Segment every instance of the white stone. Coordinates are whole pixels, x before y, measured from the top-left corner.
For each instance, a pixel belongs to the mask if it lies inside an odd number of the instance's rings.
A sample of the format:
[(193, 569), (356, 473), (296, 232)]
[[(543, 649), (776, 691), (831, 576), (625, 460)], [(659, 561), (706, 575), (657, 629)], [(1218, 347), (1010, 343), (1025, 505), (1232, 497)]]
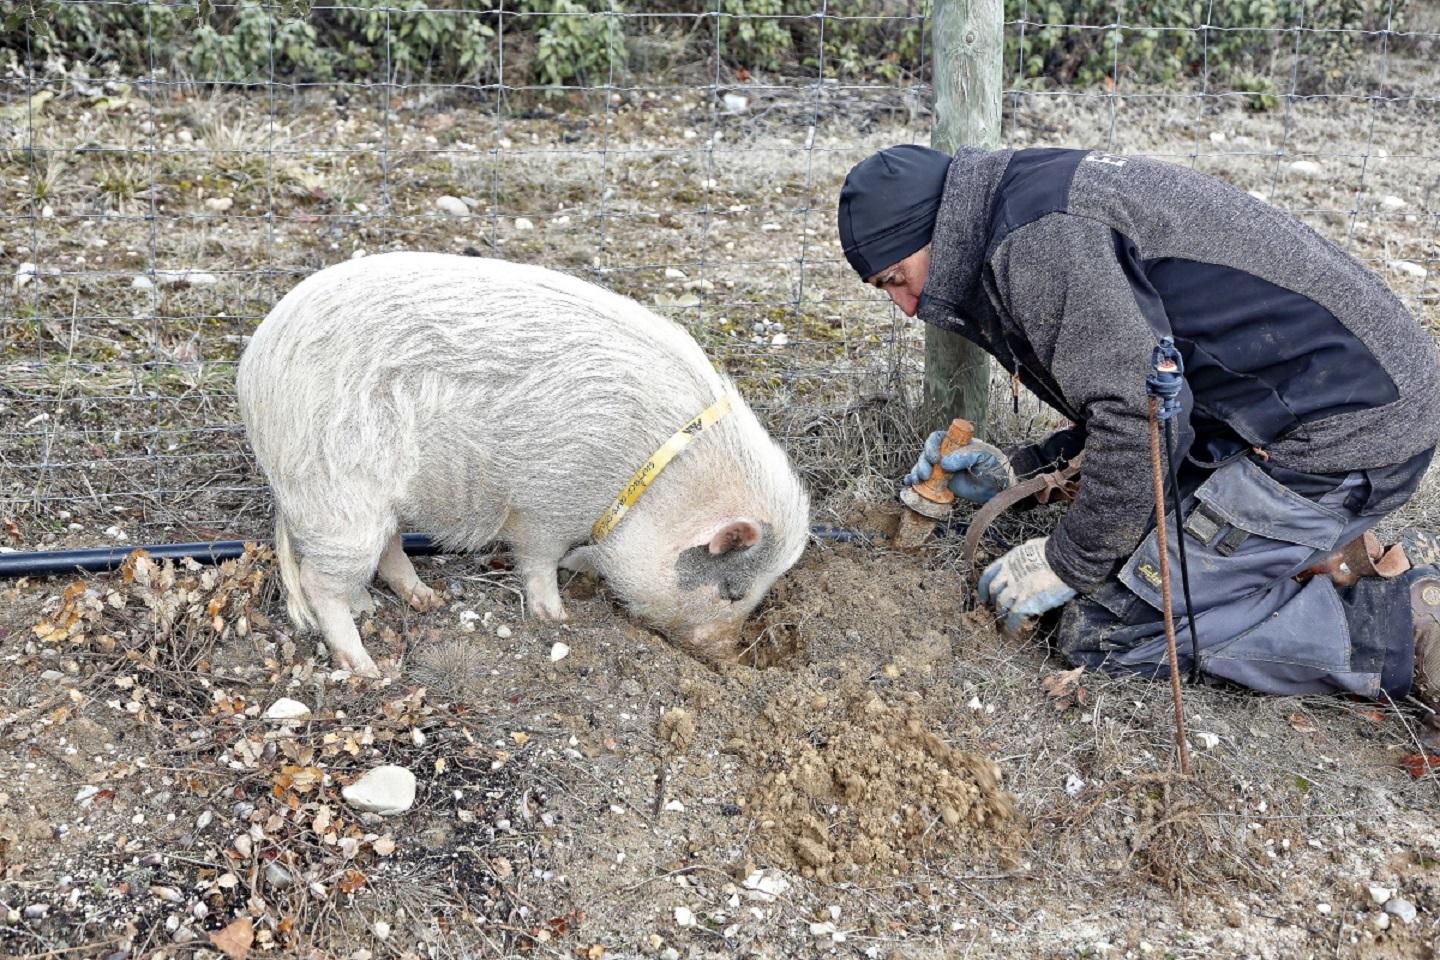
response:
[(527, 218), (515, 218), (514, 225), (515, 229), (522, 232), (533, 230), (534, 226), (533, 222)]
[(37, 273), (37, 269), (36, 264), (29, 262), (23, 262), (17, 269), (13, 282), (15, 289), (20, 289), (30, 282)]
[(418, 728), (412, 728), (410, 732), (410, 737), (413, 744), (417, 747), (423, 746), (426, 742), (427, 738), (424, 732)]
[(1379, 204), (1382, 208), (1389, 210), (1397, 210), (1402, 209), (1407, 206), (1406, 201), (1394, 195), (1385, 195), (1380, 199)]
[(133, 278), (131, 286), (135, 289), (150, 290), (154, 288), (154, 284), (149, 277), (141, 275)]
[(225, 197), (215, 197), (207, 198), (204, 202), (205, 206), (210, 210), (217, 213), (223, 213), (227, 211), (232, 207), (234, 202), (233, 198), (227, 196)]
[(1308, 160), (1297, 160), (1289, 164), (1289, 168), (1292, 172), (1303, 176), (1312, 177), (1322, 174), (1322, 168), (1320, 164), (1314, 161)]
[(557, 641), (552, 647), (549, 654), (551, 662), (558, 662), (568, 656), (570, 652), (570, 647), (563, 642)]
[(670, 267), (666, 267), (664, 273), (665, 279), (686, 279), (687, 275), (682, 271), (676, 268)]
[(463, 218), (469, 216), (469, 209), (463, 201), (456, 196), (444, 195), (436, 199), (435, 204), (446, 215), (458, 218)]
[(344, 787), (341, 792), (345, 800), (358, 810), (385, 815), (399, 814), (407, 810), (415, 803), (416, 777), (408, 769), (394, 765), (385, 765), (369, 771), (356, 781)]
[(1084, 790), (1086, 780), (1072, 773), (1067, 776), (1064, 788), (1067, 795), (1074, 797)]
[(749, 899), (767, 902), (774, 900), (787, 891), (790, 885), (784, 875), (775, 870), (756, 870), (747, 876), (741, 886), (746, 890)]
[(1391, 925), (1391, 916), (1387, 913), (1381, 912), (1375, 915), (1374, 923), (1377, 928), (1383, 931), (1388, 929)]
[(682, 928), (687, 928), (695, 925), (696, 919), (693, 913), (687, 906), (675, 907), (674, 914), (675, 923)]
[(827, 922), (813, 922), (809, 924), (809, 931), (813, 937), (830, 937), (835, 933), (836, 929), (834, 922), (825, 921)]
[(772, 346), (779, 347), (787, 346), (789, 342), (788, 336), (784, 333), (780, 333), (773, 336), (771, 340)]
[(502, 625), (496, 629), (496, 636), (501, 639), (508, 639), (513, 635), (513, 631), (508, 626)]
[(1369, 895), (1376, 904), (1382, 906), (1394, 896), (1395, 890), (1387, 887), (1376, 885), (1367, 886)]
[(680, 954), (674, 947), (666, 947), (660, 954), (660, 960), (679, 960)]
[(1220, 737), (1212, 732), (1204, 731), (1198, 731), (1193, 734), (1196, 743), (1203, 749), (1207, 751), (1215, 749), (1218, 745), (1220, 741)]
[(983, 709), (983, 705), (977, 694), (971, 698), (971, 700), (967, 703), (967, 707), (973, 711), (978, 711)]
[(311, 712), (309, 707), (303, 703), (287, 697), (281, 697), (269, 706), (262, 716), (266, 719), (281, 721), (298, 720), (309, 716)]
[(1226, 135), (1220, 131), (1212, 131), (1209, 135), (1210, 141), (1214, 143), (1222, 143), (1226, 142)]
[(1332, 911), (1332, 906), (1330, 903), (1318, 903), (1316, 908), (1319, 913), (1323, 915), (1329, 915)]
[(1247, 192), (1248, 195), (1262, 202), (1268, 203), (1269, 201), (1268, 195), (1262, 192), (1252, 190)]
[(1418, 279), (1423, 279), (1429, 274), (1426, 268), (1414, 262), (1405, 260), (1395, 260), (1390, 262), (1390, 266), (1396, 271)]
[(376, 937), (381, 940), (387, 939), (391, 931), (390, 925), (384, 921), (376, 921), (372, 928)]
[(729, 113), (734, 114), (741, 114), (747, 112), (748, 108), (748, 98), (738, 94), (728, 93), (723, 96), (724, 106)]
[(93, 785), (85, 785), (77, 793), (75, 797), (75, 802), (82, 805), (88, 805), (99, 792), (100, 788)]
[(1396, 917), (1407, 925), (1413, 924), (1417, 916), (1417, 911), (1415, 906), (1403, 898), (1396, 897), (1389, 900), (1385, 905), (1385, 912)]
[(683, 803), (677, 799), (670, 799), (664, 806), (663, 810), (670, 812), (679, 812), (683, 813), (685, 811), (685, 807)]

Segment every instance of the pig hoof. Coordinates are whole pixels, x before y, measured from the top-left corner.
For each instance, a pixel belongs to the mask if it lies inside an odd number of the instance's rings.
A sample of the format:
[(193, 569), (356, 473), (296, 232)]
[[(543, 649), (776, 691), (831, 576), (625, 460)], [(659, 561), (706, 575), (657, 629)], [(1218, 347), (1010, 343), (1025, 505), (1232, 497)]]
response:
[(339, 668), (344, 669), (355, 675), (378, 680), (382, 675), (372, 658), (366, 653), (362, 651), (357, 655), (346, 655), (337, 651), (334, 655), (335, 662)]
[(417, 584), (409, 593), (408, 602), (411, 607), (420, 612), (424, 612), (443, 607), (443, 601), (437, 591), (424, 584)]
[(532, 606), (532, 613), (535, 619), (542, 621), (557, 622), (563, 622), (568, 621), (569, 617), (563, 606), (558, 603), (553, 605), (537, 603)]

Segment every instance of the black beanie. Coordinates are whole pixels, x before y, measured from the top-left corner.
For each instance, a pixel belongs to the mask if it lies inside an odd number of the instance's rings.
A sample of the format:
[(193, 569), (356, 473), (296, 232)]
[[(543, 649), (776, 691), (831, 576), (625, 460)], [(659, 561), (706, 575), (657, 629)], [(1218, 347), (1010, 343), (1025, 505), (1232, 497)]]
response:
[(883, 150), (856, 164), (847, 176), (841, 191), (838, 208), (839, 234), (845, 256), (862, 279), (867, 279), (918, 251), (930, 242), (951, 159), (948, 154), (910, 143)]

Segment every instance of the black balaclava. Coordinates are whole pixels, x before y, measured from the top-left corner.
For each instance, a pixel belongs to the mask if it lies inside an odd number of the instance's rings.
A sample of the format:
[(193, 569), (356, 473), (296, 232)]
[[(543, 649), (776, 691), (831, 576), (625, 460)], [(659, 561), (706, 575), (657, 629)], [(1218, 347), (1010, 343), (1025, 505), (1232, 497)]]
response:
[(867, 279), (918, 251), (930, 242), (952, 156), (919, 145), (907, 144), (884, 149), (852, 167), (842, 187), (838, 207), (839, 234), (845, 256), (862, 279)]

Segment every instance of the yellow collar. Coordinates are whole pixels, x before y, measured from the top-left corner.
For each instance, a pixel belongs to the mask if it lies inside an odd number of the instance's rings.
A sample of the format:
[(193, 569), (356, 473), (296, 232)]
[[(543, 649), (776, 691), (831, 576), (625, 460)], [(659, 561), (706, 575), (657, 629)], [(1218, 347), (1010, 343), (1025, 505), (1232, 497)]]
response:
[(657, 449), (641, 467), (637, 469), (592, 527), (592, 539), (598, 542), (611, 532), (664, 468), (703, 431), (723, 418), (731, 409), (731, 398), (726, 394), (697, 416), (687, 422)]

